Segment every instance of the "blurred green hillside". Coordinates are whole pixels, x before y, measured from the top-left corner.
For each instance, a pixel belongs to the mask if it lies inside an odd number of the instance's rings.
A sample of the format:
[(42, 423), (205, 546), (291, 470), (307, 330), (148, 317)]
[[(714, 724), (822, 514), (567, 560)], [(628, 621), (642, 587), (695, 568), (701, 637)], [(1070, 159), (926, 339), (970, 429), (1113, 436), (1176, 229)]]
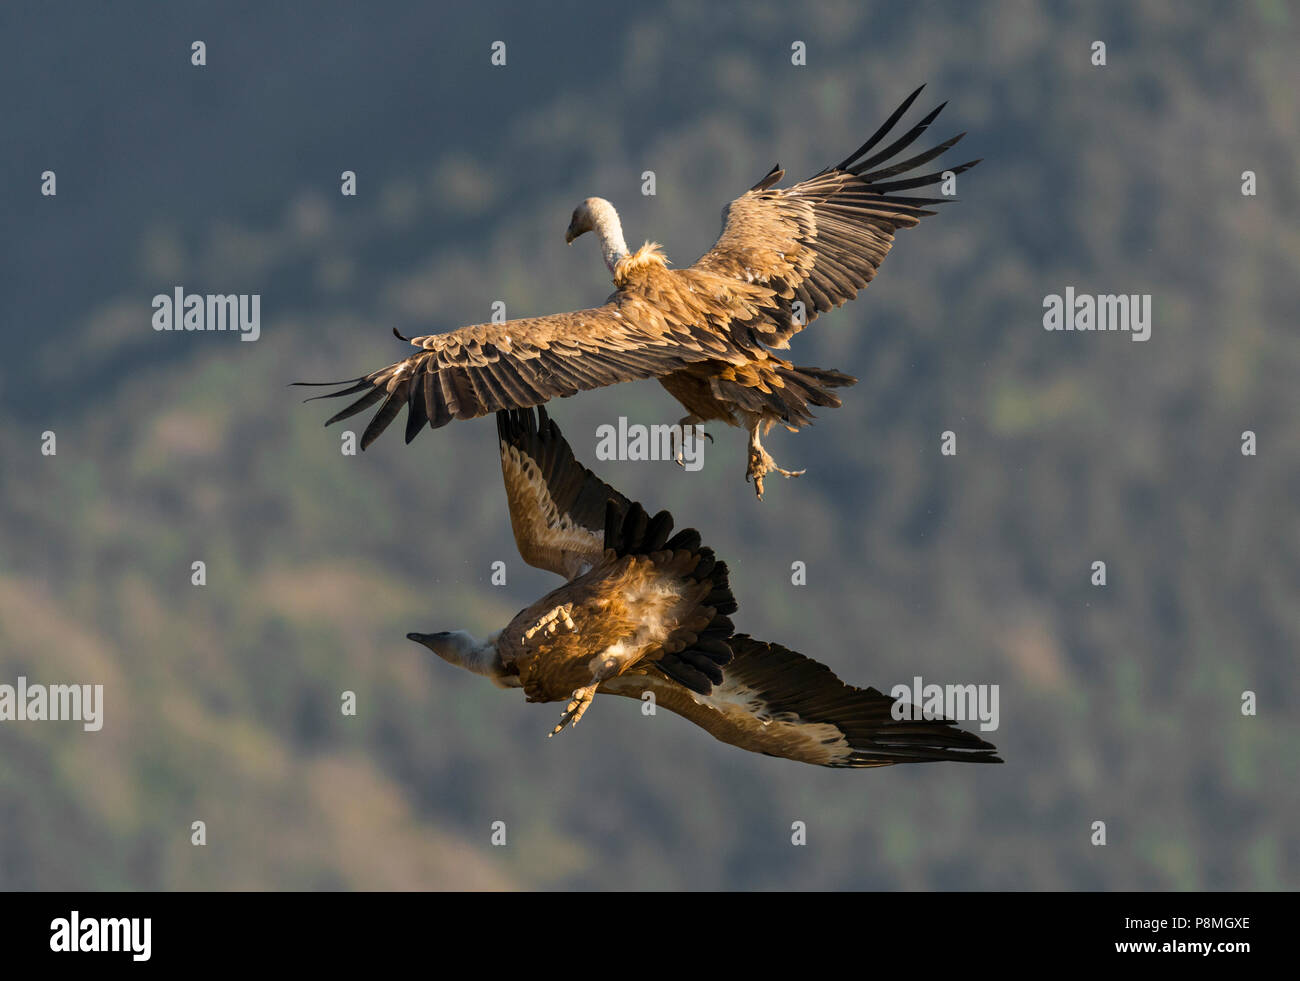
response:
[[(616, 10), (398, 7), (372, 19), (335, 3), (242, 12), (38, 14), (17, 5), (0, 14), (0, 77), (14, 96), (4, 182), (6, 284), (0, 328), (0, 681), (103, 683), (107, 704), (101, 733), (70, 724), (0, 723), (0, 889), (187, 889), (698, 888), (719, 889), (1295, 889), (1300, 883), (1296, 750), (1300, 729), (1300, 427), (1297, 8), (1291, 4), (817, 4), (797, 14), (776, 3), (704, 11), (685, 1)], [(390, 327), (415, 335), (488, 319), (497, 299), (516, 317), (594, 305), (611, 289), (593, 242), (561, 240), (573, 205), (595, 193), (619, 206), (631, 244), (654, 238), (683, 266), (711, 244), (721, 207), (779, 161), (796, 180), (843, 156), (923, 81), (919, 112), (951, 99), (933, 134), (970, 133), (945, 162), (984, 157), (940, 215), (905, 233), (867, 293), (794, 339), (795, 361), (849, 371), (861, 380), (813, 429), (769, 438), (775, 459), (808, 475), (770, 483), (762, 505), (744, 482), (744, 434), (717, 429), (703, 469), (594, 459), (595, 427), (611, 420), (674, 421), (681, 411), (656, 384), (626, 385), (550, 405), (580, 458), (629, 496), (697, 527), (732, 567), (740, 628), (816, 656), (849, 683), (887, 688), (912, 680), (1000, 684), (1002, 767), (930, 766), (835, 772), (739, 753), (667, 713), (645, 719), (631, 700), (599, 699), (579, 728), (547, 741), (558, 712), (449, 667), (403, 637), (410, 630), (494, 630), (556, 581), (521, 564), (510, 535), (491, 419), (456, 424), (403, 446), (398, 425), (359, 457), (341, 456), (330, 402), (303, 406), (289, 381), (353, 377), (404, 355)], [(150, 330), (150, 297), (174, 288), (262, 294), (262, 339)], [(1040, 325), (1044, 295), (1077, 290), (1153, 294), (1153, 337), (1046, 333)], [(208, 38), (209, 68), (188, 66), (192, 38)], [(59, 196), (39, 198), (37, 174), (58, 170)], [(339, 197), (338, 174), (358, 171), (359, 197)], [(489, 44), (507, 40), (508, 66), (490, 67)], [(1241, 716), (1242, 691), (1258, 692), (1259, 716)], [(939, 455), (942, 431), (957, 432), (957, 457)], [(790, 846), (794, 820), (808, 822), (808, 846)], [(807, 42), (808, 66), (790, 65), (792, 41)], [(1258, 456), (1240, 455), (1242, 431), (1258, 434)], [(1090, 64), (1092, 41), (1107, 41), (1108, 65)], [(1107, 562), (1108, 586), (1089, 585), (1095, 560)], [(358, 716), (340, 714), (341, 692), (357, 693)], [(793, 561), (808, 563), (808, 585), (791, 586)], [(1258, 196), (1241, 195), (1242, 171), (1257, 173)], [(40, 455), (43, 431), (57, 432), (57, 456)], [(194, 820), (206, 821), (208, 845), (189, 844)], [(189, 584), (193, 561), (207, 563), (207, 586)], [(506, 587), (488, 582), (496, 560), (508, 563)], [(657, 195), (640, 195), (642, 171), (656, 172)], [(1107, 846), (1090, 845), (1093, 821), (1106, 822)], [(489, 845), (494, 821), (507, 825), (508, 845)]]

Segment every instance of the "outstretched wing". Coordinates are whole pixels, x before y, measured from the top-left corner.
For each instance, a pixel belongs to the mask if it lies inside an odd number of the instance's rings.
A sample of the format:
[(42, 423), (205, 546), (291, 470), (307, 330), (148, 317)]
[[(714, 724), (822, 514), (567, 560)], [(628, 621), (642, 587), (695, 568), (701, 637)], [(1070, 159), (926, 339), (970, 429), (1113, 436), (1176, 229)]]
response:
[(607, 503), (614, 500), (620, 509), (630, 505), (626, 498), (577, 461), (555, 422), (540, 408), (497, 412), (501, 463), (512, 529), (520, 555), (527, 564), (556, 573), (572, 580), (597, 562), (603, 554)]
[(707, 694), (696, 693), (653, 671), (626, 674), (606, 682), (601, 690), (636, 698), (652, 690), (657, 704), (696, 723), (721, 741), (754, 752), (830, 767), (871, 767), (913, 762), (950, 761), (1000, 763), (994, 747), (974, 734), (958, 729), (952, 721), (936, 719), (896, 720), (891, 711), (895, 700), (872, 688), (860, 689), (841, 682), (827, 667), (797, 652), (741, 634), (728, 638), (734, 659), (723, 667), (723, 679)]
[[(759, 341), (783, 349), (789, 338), (818, 315), (851, 300), (870, 282), (892, 246), (896, 230), (916, 225), (922, 217), (936, 214), (926, 206), (944, 204), (952, 198), (899, 196), (896, 192), (934, 185), (943, 180), (944, 170), (898, 179), (943, 154), (966, 134), (960, 134), (922, 153), (894, 163), (889, 162), (919, 138), (945, 106), (945, 102), (888, 145), (873, 153), (916, 99), (924, 86), (914, 91), (860, 148), (839, 164), (785, 190), (772, 187), (785, 175), (778, 165), (745, 194), (728, 205), (720, 239), (691, 268), (768, 286), (775, 293), (765, 305), (764, 319), (750, 326)], [(979, 163), (975, 160), (946, 169), (957, 175)]]
[(426, 423), (436, 429), (455, 419), (470, 419), (496, 411), (541, 405), (556, 396), (564, 396), (621, 382), (660, 376), (706, 359), (738, 357), (724, 338), (701, 319), (671, 316), (652, 310), (641, 296), (621, 291), (605, 306), (581, 311), (469, 326), (454, 331), (410, 339), (420, 352), (349, 383), (343, 389), (316, 398), (334, 398), (362, 393), (357, 400), (327, 420), (326, 426), (380, 404), (360, 438), (363, 451), (386, 429), (404, 406), (408, 408), (405, 439), (409, 443)]

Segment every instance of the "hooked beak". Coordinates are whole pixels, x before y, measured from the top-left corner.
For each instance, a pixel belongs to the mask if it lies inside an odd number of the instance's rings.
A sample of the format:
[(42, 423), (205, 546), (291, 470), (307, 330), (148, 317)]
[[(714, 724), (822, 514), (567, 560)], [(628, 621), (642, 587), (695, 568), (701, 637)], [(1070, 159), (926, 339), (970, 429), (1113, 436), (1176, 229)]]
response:
[(448, 636), (446, 632), (430, 634), (411, 632), (406, 635), (407, 639), (421, 644), (436, 652), (435, 643)]

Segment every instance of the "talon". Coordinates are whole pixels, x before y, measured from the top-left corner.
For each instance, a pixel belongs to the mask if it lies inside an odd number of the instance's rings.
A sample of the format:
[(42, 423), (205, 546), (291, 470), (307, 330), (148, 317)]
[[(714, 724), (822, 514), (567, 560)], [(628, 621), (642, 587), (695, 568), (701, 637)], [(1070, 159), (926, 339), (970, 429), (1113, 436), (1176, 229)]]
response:
[[(702, 420), (693, 415), (687, 415), (678, 421), (679, 433), (677, 440), (676, 462), (685, 469), (684, 453), (686, 434), (689, 428), (699, 424)], [(701, 434), (713, 443), (712, 435), (701, 430)]]

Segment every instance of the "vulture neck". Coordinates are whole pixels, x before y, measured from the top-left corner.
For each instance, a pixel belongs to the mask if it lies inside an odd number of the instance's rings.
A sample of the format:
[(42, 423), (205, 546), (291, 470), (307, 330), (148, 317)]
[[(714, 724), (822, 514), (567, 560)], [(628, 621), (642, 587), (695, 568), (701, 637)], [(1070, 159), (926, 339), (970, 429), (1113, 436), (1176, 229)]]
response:
[(591, 216), (594, 231), (599, 238), (604, 261), (612, 275), (619, 260), (627, 255), (628, 251), (624, 238), (619, 217), (613, 206), (606, 201), (601, 200), (591, 208)]
[(474, 673), (489, 677), (495, 681), (499, 673), (500, 658), (496, 643), (500, 632), (488, 636), (487, 640), (480, 644), (467, 645), (460, 658), (460, 665)]

